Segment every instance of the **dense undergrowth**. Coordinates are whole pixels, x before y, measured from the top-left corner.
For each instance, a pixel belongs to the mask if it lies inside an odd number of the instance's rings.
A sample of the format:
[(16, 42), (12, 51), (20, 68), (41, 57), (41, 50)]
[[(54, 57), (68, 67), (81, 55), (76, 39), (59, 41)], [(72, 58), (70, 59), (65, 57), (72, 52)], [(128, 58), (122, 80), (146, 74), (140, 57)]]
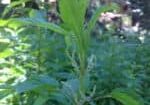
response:
[[(44, 12), (34, 10), (30, 11), (29, 17), (23, 18), (11, 18), (6, 20), (2, 19), (0, 21), (0, 94), (0, 105), (149, 105), (150, 103), (150, 63), (150, 45), (149, 36), (146, 37), (144, 42), (142, 42), (135, 36), (129, 36), (123, 40), (116, 36), (113, 36), (110, 31), (99, 35), (91, 35), (93, 30), (100, 13), (111, 10), (118, 9), (116, 5), (114, 4), (107, 6), (100, 7), (90, 21), (85, 24), (85, 16), (88, 5), (88, 0), (61, 0), (59, 5), (60, 9), (60, 18), (62, 19), (63, 23), (59, 25), (47, 22), (44, 16)], [(79, 7), (81, 11), (78, 11)]]

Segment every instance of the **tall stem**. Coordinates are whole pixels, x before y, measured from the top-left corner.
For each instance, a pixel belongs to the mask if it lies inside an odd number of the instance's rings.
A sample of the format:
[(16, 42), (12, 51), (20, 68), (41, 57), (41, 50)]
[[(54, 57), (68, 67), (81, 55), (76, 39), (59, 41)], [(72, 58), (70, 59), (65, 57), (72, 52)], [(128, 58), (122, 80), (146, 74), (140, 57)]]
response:
[(80, 65), (80, 72), (79, 76), (80, 84), (80, 91), (82, 95), (85, 95), (85, 82), (86, 68), (86, 52), (82, 43), (81, 43), (79, 47), (80, 47), (80, 48), (79, 52), (80, 50), (79, 55), (80, 63), (79, 61)]

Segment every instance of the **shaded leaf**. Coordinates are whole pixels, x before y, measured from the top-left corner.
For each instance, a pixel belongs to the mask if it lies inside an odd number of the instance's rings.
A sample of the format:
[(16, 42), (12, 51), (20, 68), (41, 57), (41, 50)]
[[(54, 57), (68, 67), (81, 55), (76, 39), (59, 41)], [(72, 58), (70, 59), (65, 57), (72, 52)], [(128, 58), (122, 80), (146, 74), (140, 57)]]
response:
[(24, 92), (31, 91), (41, 90), (42, 88), (42, 92), (44, 87), (45, 91), (48, 89), (49, 91), (53, 91), (57, 89), (58, 87), (58, 82), (54, 79), (48, 76), (38, 76), (35, 78), (30, 79), (18, 84), (15, 86), (14, 87), (17, 92), (20, 93)]
[(48, 97), (43, 96), (39, 96), (36, 100), (33, 105), (44, 105), (44, 104), (48, 99)]
[(112, 10), (118, 10), (119, 8), (117, 4), (113, 3), (109, 4), (111, 5), (102, 6), (100, 7), (99, 8), (96, 12), (92, 17), (88, 24), (87, 29), (90, 33), (91, 32), (95, 25), (98, 19), (103, 12), (106, 12)]
[(22, 18), (16, 19), (18, 18), (14, 19), (10, 19), (9, 22), (10, 25), (14, 23), (15, 24), (17, 24), (21, 26), (27, 26), (27, 25), (39, 27), (43, 28), (50, 29), (50, 30), (63, 35), (67, 35), (68, 33), (68, 32), (64, 30), (64, 29), (59, 26), (55, 24), (46, 22), (42, 22), (38, 20), (29, 18), (25, 18), (21, 19)]

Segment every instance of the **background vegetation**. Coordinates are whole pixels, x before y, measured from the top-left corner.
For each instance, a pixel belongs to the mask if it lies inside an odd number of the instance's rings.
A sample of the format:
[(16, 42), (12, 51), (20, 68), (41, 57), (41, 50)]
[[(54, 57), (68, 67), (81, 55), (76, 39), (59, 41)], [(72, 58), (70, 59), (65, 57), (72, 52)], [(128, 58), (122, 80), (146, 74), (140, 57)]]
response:
[[(0, 105), (150, 105), (150, 50), (149, 27), (146, 23), (148, 22), (148, 16), (147, 12), (149, 8), (147, 4), (141, 5), (141, 2), (150, 3), (146, 1), (130, 0), (132, 6), (133, 4), (134, 9), (140, 8), (144, 14), (139, 21), (141, 25), (137, 32), (128, 31), (124, 31), (122, 27), (114, 25), (112, 20), (109, 24), (98, 22), (103, 13), (116, 11), (115, 12), (120, 13), (122, 5), (114, 1), (109, 4), (104, 4), (86, 0), (61, 0), (57, 3), (48, 1), (43, 2), (40, 0), (35, 1), (31, 0), (12, 0), (12, 2), (4, 8), (5, 4), (1, 4), (1, 8), (0, 15), (1, 13), (0, 24)], [(125, 14), (130, 17), (126, 12), (121, 14)], [(135, 26), (128, 26), (131, 29)], [(114, 22), (118, 24), (118, 20)], [(108, 24), (112, 27), (107, 27)], [(121, 21), (127, 21), (126, 19)], [(121, 30), (117, 30), (121, 27)]]

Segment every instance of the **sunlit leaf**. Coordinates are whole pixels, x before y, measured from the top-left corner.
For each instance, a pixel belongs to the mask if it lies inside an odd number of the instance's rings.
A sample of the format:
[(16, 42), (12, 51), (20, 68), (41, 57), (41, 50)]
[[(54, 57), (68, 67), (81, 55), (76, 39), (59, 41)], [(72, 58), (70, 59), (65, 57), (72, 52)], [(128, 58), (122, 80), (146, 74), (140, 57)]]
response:
[(0, 53), (0, 58), (5, 58), (10, 56), (14, 54), (14, 50), (12, 49), (7, 49), (1, 52)]
[(0, 27), (3, 27), (7, 25), (8, 21), (6, 20), (0, 19)]
[(111, 94), (112, 98), (113, 98), (120, 102), (124, 105), (144, 105), (138, 100), (137, 100), (133, 97), (126, 93), (118, 91), (113, 91)]

